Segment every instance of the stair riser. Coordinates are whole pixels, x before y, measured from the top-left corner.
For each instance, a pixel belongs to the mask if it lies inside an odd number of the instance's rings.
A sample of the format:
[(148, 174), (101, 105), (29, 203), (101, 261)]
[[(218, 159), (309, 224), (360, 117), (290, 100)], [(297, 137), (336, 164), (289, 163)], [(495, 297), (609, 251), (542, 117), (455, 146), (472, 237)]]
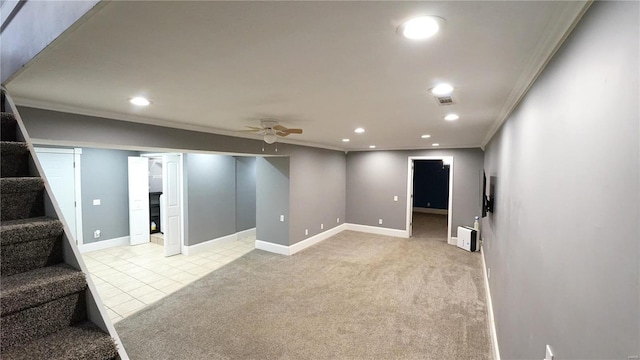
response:
[(2, 221), (22, 219), (44, 216), (44, 203), (43, 190), (31, 191), (16, 193), (1, 193), (0, 203), (1, 219)]
[(19, 154), (9, 154), (2, 152), (0, 173), (2, 177), (24, 177), (29, 176), (29, 153)]
[(0, 139), (3, 141), (16, 141), (17, 138), (16, 133), (16, 125), (15, 121), (5, 121), (3, 118), (0, 129)]
[(62, 237), (52, 237), (37, 240), (2, 246), (2, 254), (1, 271), (3, 276), (8, 276), (36, 269), (42, 267), (49, 266), (63, 262)]
[(0, 343), (0, 349), (4, 350), (10, 347), (26, 343), (34, 339), (46, 336), (66, 327), (80, 322), (86, 319), (86, 304), (85, 291), (81, 291), (53, 301), (12, 314), (1, 318), (0, 325), (2, 329)]

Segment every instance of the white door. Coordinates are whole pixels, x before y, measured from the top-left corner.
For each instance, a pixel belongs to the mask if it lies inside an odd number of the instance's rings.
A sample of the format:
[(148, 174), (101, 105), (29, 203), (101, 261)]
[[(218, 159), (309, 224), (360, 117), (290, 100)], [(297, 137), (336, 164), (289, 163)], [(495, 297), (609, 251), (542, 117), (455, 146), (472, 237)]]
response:
[(150, 242), (150, 226), (149, 199), (148, 158), (142, 157), (128, 157), (129, 218), (130, 236), (130, 245), (136, 245)]
[(182, 235), (182, 221), (181, 178), (181, 155), (163, 155), (162, 177), (163, 181), (163, 199), (162, 226), (164, 230), (164, 256), (170, 256), (181, 253)]
[(406, 200), (410, 203), (408, 205), (410, 210), (408, 212), (409, 219), (408, 220), (409, 224), (408, 229), (408, 236), (412, 238), (413, 222), (413, 214), (414, 196), (414, 192), (413, 187), (415, 186), (414, 183), (414, 165), (415, 165), (414, 161), (411, 161), (410, 171), (409, 175), (410, 183), (410, 190), (409, 188), (410, 195), (408, 200)]
[(50, 185), (63, 217), (74, 239), (77, 240), (76, 207), (76, 181), (74, 165), (75, 154), (73, 149), (35, 148), (36, 152), (45, 174), (46, 178)]

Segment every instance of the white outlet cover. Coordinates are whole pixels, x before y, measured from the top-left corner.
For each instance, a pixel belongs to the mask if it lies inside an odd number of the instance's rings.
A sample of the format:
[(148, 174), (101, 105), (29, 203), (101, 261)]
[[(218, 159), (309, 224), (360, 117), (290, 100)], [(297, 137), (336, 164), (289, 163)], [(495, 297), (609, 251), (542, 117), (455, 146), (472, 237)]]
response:
[(305, 229), (305, 235), (308, 235), (308, 229)]
[(394, 201), (397, 202), (398, 200), (398, 196), (394, 196)]
[(99, 199), (93, 199), (93, 204), (94, 206), (101, 205), (101, 200)]
[(322, 225), (321, 223), (320, 229), (322, 230), (324, 227), (323, 223)]
[(283, 222), (284, 222), (284, 215), (280, 215), (280, 221)]
[(341, 222), (340, 221), (340, 218), (337, 218), (337, 223)]
[(99, 238), (101, 235), (101, 231), (99, 230), (95, 230), (94, 233), (94, 238)]
[(382, 224), (383, 222), (383, 220), (381, 219), (379, 219), (379, 224)]
[(549, 345), (547, 343), (546, 347), (546, 351), (545, 360), (553, 360), (554, 358), (552, 351)]

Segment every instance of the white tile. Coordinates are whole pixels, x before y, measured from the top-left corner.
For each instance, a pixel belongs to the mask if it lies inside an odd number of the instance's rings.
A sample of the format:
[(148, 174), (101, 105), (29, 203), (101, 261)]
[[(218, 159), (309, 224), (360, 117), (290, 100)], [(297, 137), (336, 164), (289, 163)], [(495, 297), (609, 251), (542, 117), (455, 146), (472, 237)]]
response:
[(168, 295), (173, 293), (179, 290), (185, 286), (184, 284), (179, 283), (175, 283), (171, 285), (169, 285), (158, 290)]
[(144, 307), (145, 305), (144, 303), (136, 299), (132, 299), (130, 300), (110, 308), (119, 315), (124, 317)]
[(131, 300), (133, 300), (133, 297), (126, 293), (122, 293), (111, 297), (103, 298), (103, 303), (108, 307), (112, 309), (116, 306)]
[(198, 279), (200, 277), (193, 274), (186, 272), (184, 272), (179, 274), (170, 276), (170, 279), (183, 284), (188, 284)]
[(166, 278), (162, 279), (148, 284), (156, 289), (161, 290), (166, 287), (172, 285), (179, 285), (179, 283), (173, 280)]
[(127, 292), (127, 293), (135, 298), (139, 298), (150, 293), (157, 292), (158, 290), (148, 285), (145, 285)]
[(142, 302), (148, 305), (153, 303), (165, 297), (167, 295), (166, 294), (158, 290), (154, 291), (156, 292), (151, 292), (145, 295), (138, 298), (137, 299)]

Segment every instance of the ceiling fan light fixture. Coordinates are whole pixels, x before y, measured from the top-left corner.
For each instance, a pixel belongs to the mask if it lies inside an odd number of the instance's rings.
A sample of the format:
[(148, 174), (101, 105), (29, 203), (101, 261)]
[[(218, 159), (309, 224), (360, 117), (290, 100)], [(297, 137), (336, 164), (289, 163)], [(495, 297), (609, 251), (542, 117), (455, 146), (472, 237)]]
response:
[(272, 144), (276, 142), (277, 138), (278, 137), (274, 134), (270, 133), (264, 135), (264, 141), (268, 144)]
[(438, 33), (441, 28), (444, 24), (444, 19), (434, 16), (418, 16), (420, 17), (415, 17), (404, 22), (398, 29), (398, 33), (402, 34), (406, 38), (413, 40), (421, 40), (429, 38)]

